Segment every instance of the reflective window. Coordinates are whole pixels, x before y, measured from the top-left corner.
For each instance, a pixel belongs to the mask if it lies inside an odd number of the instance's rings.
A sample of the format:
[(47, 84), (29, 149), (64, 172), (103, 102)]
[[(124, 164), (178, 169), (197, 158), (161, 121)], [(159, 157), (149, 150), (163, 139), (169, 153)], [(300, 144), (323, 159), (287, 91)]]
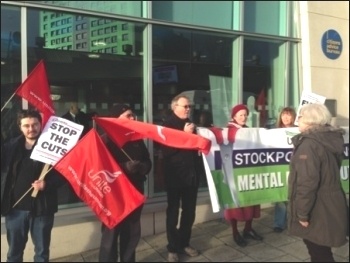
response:
[(244, 1), (244, 23), (243, 30), (250, 32), (267, 34), (283, 36), (287, 36), (287, 22), (288, 18), (287, 13), (287, 1)]
[[(105, 28), (110, 27), (111, 23), (115, 25), (123, 25), (125, 21), (114, 20), (107, 24), (104, 19), (97, 17), (75, 15), (70, 13), (59, 13), (35, 9), (28, 9), (27, 21), (28, 55), (28, 71), (32, 69), (42, 58), (45, 63), (51, 90), (51, 94), (55, 95), (54, 105), (57, 117), (67, 113), (71, 102), (77, 102), (80, 109), (90, 117), (95, 114), (108, 117), (110, 108), (116, 103), (129, 103), (140, 120), (144, 116), (143, 87), (143, 58), (140, 54), (143, 49), (143, 32), (145, 25), (138, 23), (128, 22), (128, 30), (122, 32), (129, 36), (121, 43), (117, 42), (116, 33), (108, 32)], [(76, 28), (74, 24), (67, 24), (58, 26), (56, 22), (53, 28), (58, 29), (62, 27), (72, 26), (73, 31), (64, 33), (60, 31), (53, 36), (48, 32), (52, 31), (51, 22), (61, 20), (66, 20), (71, 17), (71, 21), (79, 20), (80, 25), (85, 23), (90, 25), (92, 21), (104, 21), (99, 27), (104, 30), (98, 37), (93, 33), (95, 29), (89, 28)], [(79, 201), (68, 186), (59, 191), (59, 204), (65, 204), (75, 203)], [(50, 25), (45, 30), (44, 23)], [(113, 38), (115, 42), (104, 40)], [(92, 119), (90, 118), (90, 127), (92, 127)], [(45, 17), (48, 22), (43, 22)], [(64, 37), (65, 41), (61, 41)]]
[(232, 29), (233, 19), (233, 1), (152, 1), (152, 10), (153, 18), (156, 19), (189, 24), (205, 26), (219, 28), (228, 29)]
[(41, 3), (45, 5), (51, 5), (55, 6), (66, 7), (82, 10), (88, 10), (108, 13), (117, 14), (140, 17), (142, 16), (141, 8), (142, 4), (141, 1), (27, 1), (25, 2)]
[(286, 107), (285, 102), (287, 85), (285, 75), (287, 67), (286, 59), (286, 43), (277, 41), (266, 41), (250, 39), (246, 39), (244, 42), (243, 81), (243, 102), (247, 105), (250, 110), (249, 118), (247, 125), (251, 127), (267, 127), (271, 125), (277, 117), (281, 107)]
[(20, 97), (13, 94), (22, 81), (21, 76), (21, 40), (20, 17), (20, 8), (1, 5), (1, 109), (1, 139), (6, 141), (18, 135), (20, 131), (17, 126), (16, 119), (17, 111), (22, 108)]
[[(153, 109), (154, 123), (161, 125), (170, 112), (170, 104), (173, 97), (180, 93), (187, 95), (192, 101), (193, 105), (191, 116), (193, 122), (200, 126), (207, 125), (200, 123), (200, 115), (207, 112), (212, 116), (216, 116), (225, 123), (228, 121), (229, 109), (232, 103), (231, 99), (227, 99), (227, 94), (231, 94), (232, 85), (230, 81), (232, 77), (236, 78), (238, 75), (232, 76), (232, 68), (231, 68), (233, 36), (227, 36), (216, 33), (210, 33), (157, 26), (153, 26)], [(154, 146), (154, 192), (158, 193), (164, 190), (163, 180), (162, 159), (161, 147), (155, 143)], [(206, 180), (204, 176), (201, 179), (201, 186), (206, 187)], [(217, 83), (221, 81), (228, 82), (227, 86), (221, 86)]]

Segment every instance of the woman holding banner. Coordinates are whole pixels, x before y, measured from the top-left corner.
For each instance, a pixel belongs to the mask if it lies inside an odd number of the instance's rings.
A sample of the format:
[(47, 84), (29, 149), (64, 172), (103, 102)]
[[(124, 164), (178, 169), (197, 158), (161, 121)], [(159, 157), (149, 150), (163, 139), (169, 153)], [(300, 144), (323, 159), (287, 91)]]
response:
[(306, 104), (302, 106), (299, 113), (298, 122), (300, 133), (292, 138), (294, 149), (290, 164), (290, 172), (288, 180), (288, 226), (289, 234), (302, 238), (307, 247), (312, 262), (334, 262), (332, 251), (331, 247), (339, 247), (347, 243), (348, 227), (349, 220), (348, 216), (349, 210), (344, 192), (340, 180), (340, 169), (344, 154), (344, 137), (343, 139), (344, 130), (340, 128), (335, 128), (330, 125), (331, 119), (331, 115), (326, 107), (322, 104), (312, 103), (314, 104)]
[[(254, 205), (254, 206), (235, 208), (226, 209), (224, 212), (224, 216), (227, 221), (231, 224), (233, 234), (233, 238), (237, 245), (244, 248), (247, 244), (246, 239), (252, 239), (260, 241), (263, 239), (260, 235), (258, 235), (252, 227), (253, 218), (260, 218), (260, 205)], [(247, 107), (242, 104), (238, 104), (232, 108), (231, 115), (231, 121), (229, 121), (227, 127), (230, 128), (247, 128), (246, 124), (249, 111)], [(238, 230), (237, 225), (237, 221), (245, 221), (245, 226), (243, 232), (243, 236), (241, 236)]]
[[(276, 204), (275, 202), (274, 213), (274, 217), (273, 228), (274, 232), (279, 233), (283, 232), (286, 226), (287, 216), (287, 202), (277, 202)], [(277, 123), (276, 127), (279, 128), (286, 128), (295, 127), (294, 123), (296, 117), (296, 113), (294, 109), (290, 107), (286, 107), (281, 110), (281, 111), (277, 120)]]

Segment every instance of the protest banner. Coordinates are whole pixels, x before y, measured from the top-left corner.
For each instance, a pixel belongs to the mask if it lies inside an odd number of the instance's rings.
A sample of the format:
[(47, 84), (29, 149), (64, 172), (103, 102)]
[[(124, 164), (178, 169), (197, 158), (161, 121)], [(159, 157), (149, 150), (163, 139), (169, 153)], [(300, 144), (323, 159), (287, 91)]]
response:
[[(209, 187), (209, 191), (214, 191), (211, 196), (217, 196), (221, 209), (249, 206), (259, 204), (287, 201), (289, 166), (293, 146), (290, 138), (299, 133), (297, 126), (292, 128), (267, 129), (261, 128), (250, 128), (238, 129), (235, 134), (234, 143), (230, 144), (229, 140), (217, 140), (216, 136), (210, 129), (204, 128), (197, 128), (198, 134), (211, 140), (212, 144), (211, 151), (205, 156), (213, 177), (215, 187)], [(346, 133), (344, 136), (344, 158), (340, 172), (342, 186), (345, 192), (349, 193), (349, 127), (344, 127)], [(230, 153), (226, 152), (222, 155), (222, 147), (219, 145), (231, 145)], [(228, 133), (228, 128), (220, 128), (224, 138)], [(214, 202), (212, 206), (218, 206)], [(232, 169), (227, 169), (230, 165)]]

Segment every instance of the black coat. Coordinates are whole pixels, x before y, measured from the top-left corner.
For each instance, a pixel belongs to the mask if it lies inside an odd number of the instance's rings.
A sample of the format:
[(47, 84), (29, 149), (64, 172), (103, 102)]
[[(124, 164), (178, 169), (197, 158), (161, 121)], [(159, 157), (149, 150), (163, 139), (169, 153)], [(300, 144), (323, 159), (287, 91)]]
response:
[[(18, 200), (12, 200), (13, 187), (15, 186), (16, 178), (16, 167), (20, 161), (18, 158), (18, 152), (25, 142), (25, 137), (22, 135), (11, 140), (6, 144), (1, 146), (1, 215), (5, 216), (11, 209)], [(39, 191), (36, 197), (32, 199), (32, 208), (31, 213), (35, 216), (54, 214), (58, 210), (57, 193), (57, 188), (68, 182), (60, 174), (53, 169), (52, 168), (45, 177), (45, 188), (43, 191)], [(34, 171), (28, 171), (39, 177), (44, 166), (44, 163), (34, 160), (33, 161)], [(29, 190), (32, 185), (28, 185)], [(31, 195), (32, 191), (27, 194)]]
[[(347, 242), (348, 226), (349, 221), (348, 214), (349, 210), (344, 192), (341, 185), (340, 172), (340, 168), (343, 158), (344, 145), (343, 130), (329, 126), (321, 126), (311, 128), (293, 137), (294, 151), (290, 164), (290, 173), (288, 179), (288, 228), (290, 234), (310, 241), (319, 245), (330, 247), (338, 247), (343, 245)], [(306, 228), (301, 226), (300, 221), (309, 221), (310, 225)]]
[(87, 114), (81, 111), (80, 110), (76, 116), (75, 117), (75, 121), (73, 118), (69, 111), (63, 115), (62, 114), (62, 118), (66, 119), (70, 121), (75, 122), (79, 124), (84, 126), (82, 133), (80, 137), (81, 138), (91, 129), (90, 120), (91, 122), (91, 117)]
[[(152, 162), (151, 162), (149, 153), (143, 140), (131, 141), (127, 142), (122, 148), (122, 149), (115, 145), (111, 140), (107, 138), (106, 145), (113, 157), (119, 165), (123, 170), (130, 181), (135, 187), (139, 192), (144, 193), (144, 183), (146, 179), (146, 176), (150, 171), (152, 167)], [(137, 161), (137, 167), (131, 167), (136, 169), (130, 170), (130, 166), (127, 165), (130, 161), (129, 156), (133, 161)]]
[[(205, 172), (202, 157), (200, 152), (196, 150), (181, 149), (181, 145), (179, 145), (179, 148), (175, 148), (162, 145), (163, 162), (163, 166), (165, 179), (165, 186), (168, 188), (176, 187), (199, 186), (199, 179)], [(165, 128), (166, 127), (184, 131), (183, 130), (186, 123), (191, 121), (188, 119), (181, 119), (172, 113), (167, 119), (164, 123)]]

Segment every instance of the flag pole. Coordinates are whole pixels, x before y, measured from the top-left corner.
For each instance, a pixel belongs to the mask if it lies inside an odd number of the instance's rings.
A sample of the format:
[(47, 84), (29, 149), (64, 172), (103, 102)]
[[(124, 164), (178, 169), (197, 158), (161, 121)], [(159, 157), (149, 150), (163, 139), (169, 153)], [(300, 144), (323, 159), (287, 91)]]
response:
[[(49, 170), (49, 167), (50, 165), (46, 163), (43, 168), (38, 180), (43, 180), (48, 172), (52, 169), (52, 166)], [(37, 195), (39, 190), (35, 189), (34, 189), (31, 196), (34, 197), (38, 196)]]
[[(44, 172), (46, 165), (49, 165), (47, 164), (46, 164), (43, 169), (40, 176), (39, 176), (38, 180), (43, 180), (46, 175), (53, 167), (52, 167), (49, 169), (46, 168), (46, 171)], [(29, 188), (22, 196), (13, 206), (12, 208), (13, 208), (28, 194), (33, 187), (33, 186)], [(32, 194), (33, 197), (37, 197), (36, 196), (38, 191), (36, 190), (34, 190)], [(33, 195), (35, 191), (36, 191), (36, 192), (35, 196)]]
[(26, 196), (33, 187), (32, 185), (32, 187), (28, 189), (24, 195), (14, 204), (12, 208), (13, 208)]
[(1, 109), (1, 113), (3, 110), (13, 97), (15, 96), (16, 92), (14, 92), (10, 98), (9, 98)]

